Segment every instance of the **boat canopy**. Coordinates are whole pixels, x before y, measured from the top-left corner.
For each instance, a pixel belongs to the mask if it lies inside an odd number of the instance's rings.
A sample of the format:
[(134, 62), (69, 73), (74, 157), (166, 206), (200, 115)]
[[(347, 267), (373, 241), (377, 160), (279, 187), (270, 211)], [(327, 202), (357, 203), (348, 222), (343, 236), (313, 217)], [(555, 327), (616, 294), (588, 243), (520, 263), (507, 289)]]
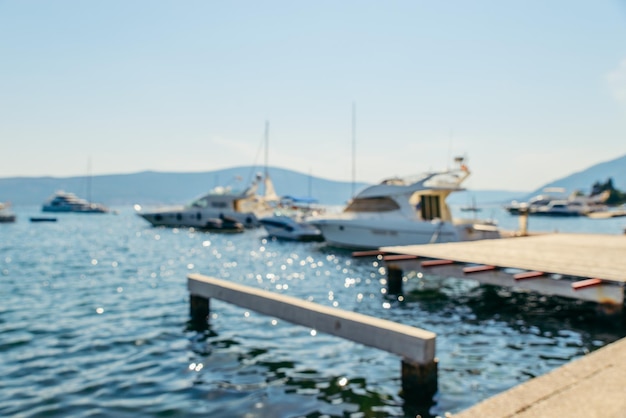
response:
[(358, 194), (356, 198), (366, 198), (403, 195), (408, 196), (412, 195), (416, 192), (423, 190), (444, 190), (449, 192), (454, 191), (461, 191), (465, 189), (460, 187), (460, 183), (470, 174), (466, 171), (451, 171), (443, 173), (430, 173), (425, 175), (418, 180), (407, 184), (406, 180), (396, 178), (384, 180), (380, 184), (368, 187)]

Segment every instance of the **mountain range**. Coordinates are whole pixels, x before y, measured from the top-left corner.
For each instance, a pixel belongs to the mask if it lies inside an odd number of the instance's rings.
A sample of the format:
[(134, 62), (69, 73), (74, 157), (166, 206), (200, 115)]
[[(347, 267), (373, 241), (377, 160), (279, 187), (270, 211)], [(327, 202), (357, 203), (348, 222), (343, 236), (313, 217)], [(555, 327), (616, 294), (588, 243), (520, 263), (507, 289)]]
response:
[[(40, 205), (56, 191), (61, 190), (73, 192), (81, 197), (110, 206), (119, 206), (137, 204), (145, 205), (174, 204), (185, 203), (218, 186), (230, 186), (234, 189), (244, 189), (250, 184), (259, 171), (259, 167), (243, 166), (213, 171), (194, 173), (180, 173), (148, 171), (130, 174), (65, 177), (20, 177), (0, 178), (0, 202), (10, 202), (15, 206)], [(469, 195), (479, 203), (503, 203), (513, 199), (524, 200), (547, 187), (562, 187), (569, 191), (579, 190), (587, 194), (595, 182), (603, 182), (612, 177), (615, 188), (626, 191), (626, 155), (615, 159), (600, 163), (562, 178), (547, 183), (539, 189), (527, 192), (500, 190), (470, 190), (460, 193), (453, 193), (448, 201), (452, 204), (467, 204)], [(360, 182), (356, 183), (330, 180), (276, 167), (269, 167), (268, 172), (279, 195), (306, 196), (316, 198), (320, 203), (330, 205), (343, 205), (357, 192), (369, 184)]]

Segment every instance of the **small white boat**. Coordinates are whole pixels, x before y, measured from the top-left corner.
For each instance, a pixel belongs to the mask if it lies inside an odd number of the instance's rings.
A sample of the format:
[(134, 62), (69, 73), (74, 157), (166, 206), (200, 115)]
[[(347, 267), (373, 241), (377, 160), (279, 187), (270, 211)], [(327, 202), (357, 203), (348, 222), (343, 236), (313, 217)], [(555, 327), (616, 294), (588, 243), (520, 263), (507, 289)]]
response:
[(462, 159), (457, 157), (458, 168), (440, 172), (428, 173), (414, 180), (397, 178), (385, 180), (377, 185), (371, 186), (358, 193), (340, 214), (314, 217), (307, 221), (320, 229), (325, 241), (332, 246), (354, 249), (374, 249), (386, 246), (394, 246), (463, 241), (501, 237), (499, 230), (492, 222), (485, 222), (477, 220), (453, 220), (446, 199), (451, 192), (464, 190), (460, 185), (470, 174)]
[(58, 191), (45, 202), (42, 207), (42, 212), (54, 212), (61, 213), (65, 212), (80, 213), (108, 213), (109, 209), (101, 204), (88, 202), (87, 200), (78, 197), (72, 193), (62, 191)]
[(267, 232), (269, 237), (273, 237), (278, 239), (298, 241), (322, 241), (323, 239), (322, 233), (314, 226), (303, 221), (299, 221), (295, 218), (288, 215), (277, 214), (272, 216), (261, 218), (260, 222)]
[(10, 204), (8, 203), (4, 203), (0, 202), (0, 223), (12, 223), (16, 221), (16, 216), (12, 211), (10, 208)]
[(322, 241), (323, 237), (320, 230), (314, 226), (306, 222), (307, 217), (316, 216), (325, 211), (324, 207), (318, 204), (316, 199), (308, 197), (283, 196), (280, 200), (277, 208), (273, 215), (262, 218), (260, 222), (267, 232), (269, 237), (285, 240), (298, 241)]

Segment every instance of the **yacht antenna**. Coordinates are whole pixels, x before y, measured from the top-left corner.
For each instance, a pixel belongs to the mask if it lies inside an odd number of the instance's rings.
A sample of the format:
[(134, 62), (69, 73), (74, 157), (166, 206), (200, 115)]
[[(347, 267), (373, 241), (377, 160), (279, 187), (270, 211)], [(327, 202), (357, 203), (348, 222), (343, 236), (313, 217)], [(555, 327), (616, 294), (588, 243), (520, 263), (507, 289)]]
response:
[(446, 164), (447, 164), (448, 170), (450, 170), (450, 166), (449, 165), (451, 160), (452, 152), (452, 145), (453, 135), (453, 131), (451, 128), (449, 136), (448, 156)]
[(88, 158), (87, 177), (87, 200), (90, 204), (91, 202), (91, 157)]
[(356, 174), (356, 113), (356, 106), (354, 101), (352, 107), (352, 198), (355, 194)]

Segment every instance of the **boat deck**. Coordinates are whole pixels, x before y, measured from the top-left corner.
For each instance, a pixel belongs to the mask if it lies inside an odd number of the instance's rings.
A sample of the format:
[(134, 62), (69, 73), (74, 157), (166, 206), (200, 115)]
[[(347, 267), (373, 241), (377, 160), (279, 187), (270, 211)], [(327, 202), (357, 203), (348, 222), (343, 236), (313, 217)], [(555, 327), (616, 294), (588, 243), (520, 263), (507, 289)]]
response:
[(573, 234), (567, 233), (555, 233), (530, 236), (466, 242), (390, 247), (381, 247), (381, 251), (391, 253), (438, 259), (451, 260), (462, 263), (480, 264), (508, 268), (512, 268), (581, 277), (598, 278), (603, 280), (622, 283), (626, 282), (626, 235)]

